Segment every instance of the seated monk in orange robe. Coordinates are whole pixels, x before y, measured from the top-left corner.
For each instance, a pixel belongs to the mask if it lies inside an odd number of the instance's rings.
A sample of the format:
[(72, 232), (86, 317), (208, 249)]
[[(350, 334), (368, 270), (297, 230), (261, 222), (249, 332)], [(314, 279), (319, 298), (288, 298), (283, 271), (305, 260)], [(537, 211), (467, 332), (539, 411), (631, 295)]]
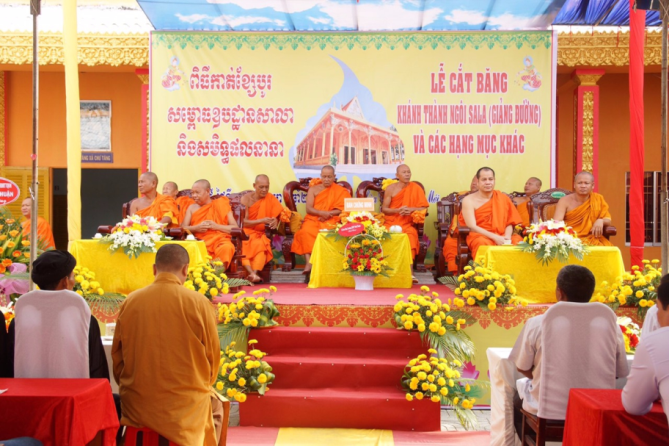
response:
[(558, 221), (564, 220), (565, 224), (572, 227), (578, 234), (579, 238), (587, 245), (604, 246), (614, 246), (611, 242), (603, 236), (604, 227), (611, 224), (611, 216), (609, 212), (609, 207), (602, 195), (594, 192), (594, 176), (588, 172), (580, 172), (575, 176), (574, 193), (565, 196), (558, 201), (553, 220)]
[(158, 176), (151, 172), (141, 174), (138, 184), (139, 191), (142, 196), (137, 199), (133, 200), (130, 207), (130, 216), (135, 215), (142, 217), (153, 217), (160, 222), (166, 224), (166, 227), (174, 227), (178, 225), (178, 217), (179, 211), (175, 201), (172, 197), (159, 194), (157, 192)]
[(283, 206), (275, 196), (269, 192), (270, 181), (267, 175), (258, 175), (253, 185), (254, 191), (244, 195), (241, 199), (241, 203), (247, 207), (247, 213), (244, 222), (244, 231), (249, 238), (243, 242), (243, 253), (245, 257), (241, 263), (249, 273), (248, 280), (255, 283), (263, 281), (258, 274), (273, 257), (271, 243), (265, 234), (266, 224), (273, 230), (279, 225), (279, 217), (283, 210)]
[(217, 259), (223, 262), (226, 269), (229, 265), (235, 252), (235, 248), (231, 241), (231, 230), (238, 227), (233, 215), (229, 201), (225, 196), (212, 200), (210, 194), (210, 183), (206, 180), (199, 180), (192, 186), (191, 195), (195, 202), (188, 209), (182, 225), (185, 230), (193, 234), (196, 238), (205, 242), (208, 253), (213, 259)]
[(502, 192), (494, 190), (495, 182), (495, 174), (491, 168), (483, 167), (477, 172), (477, 176), (479, 188), (478, 192), (468, 195), (462, 202), (462, 209), (459, 219), (460, 224), (469, 227), (470, 231), (466, 241), (471, 253), (471, 257), (475, 260), (480, 246), (493, 245), (518, 244), (523, 238), (513, 233), (514, 227), (522, 221), (516, 208), (509, 197)]
[[(47, 221), (42, 216), (37, 216), (37, 237), (42, 246), (38, 246), (46, 250), (55, 249), (55, 243), (51, 227)], [(33, 199), (31, 198), (27, 198), (23, 200), (21, 207), (21, 211), (26, 220), (22, 222), (23, 234), (26, 238), (30, 239), (31, 225), (31, 215)]]
[(196, 202), (190, 197), (186, 195), (181, 196), (177, 197), (179, 191), (178, 186), (175, 182), (170, 181), (165, 183), (162, 190), (162, 194), (166, 196), (171, 196), (175, 201), (177, 205), (179, 212), (178, 219), (178, 223), (181, 224), (184, 219), (189, 206)]
[[(451, 218), (451, 223), (448, 236), (444, 242), (443, 251), (444, 260), (446, 261), (448, 271), (453, 273), (457, 272), (458, 266), (456, 259), (457, 255), (458, 233), (457, 226), (458, 228), (458, 216), (454, 215)], [(478, 191), (478, 181), (475, 175), (470, 184), (470, 191), (463, 191), (458, 193), (458, 199), (461, 199), (464, 195)]]
[(423, 189), (416, 183), (411, 181), (411, 172), (409, 166), (402, 164), (396, 168), (396, 176), (399, 181), (387, 187), (381, 209), (385, 216), (385, 221), (384, 225), (388, 228), (394, 225), (399, 225), (409, 238), (413, 259), (419, 250), (419, 243), (417, 230), (415, 228), (412, 213), (418, 211), (425, 211), (429, 206)]
[(528, 202), (530, 201), (532, 196), (540, 192), (542, 184), (541, 180), (535, 177), (531, 177), (526, 182), (524, 187), (525, 197), (516, 197), (513, 201), (516, 206), (520, 216), (521, 216), (523, 226), (528, 227), (531, 223), (532, 218), (529, 214)]
[(344, 208), (344, 198), (351, 198), (350, 193), (343, 187), (335, 183), (335, 174), (333, 166), (327, 165), (321, 169), (320, 184), (311, 185), (307, 194), (306, 204), (307, 214), (304, 219), (301, 229), (295, 234), (291, 249), (293, 253), (305, 256), (306, 262), (303, 274), (308, 274), (311, 269), (310, 257), (318, 232), (322, 229), (333, 229), (339, 220), (338, 216)]

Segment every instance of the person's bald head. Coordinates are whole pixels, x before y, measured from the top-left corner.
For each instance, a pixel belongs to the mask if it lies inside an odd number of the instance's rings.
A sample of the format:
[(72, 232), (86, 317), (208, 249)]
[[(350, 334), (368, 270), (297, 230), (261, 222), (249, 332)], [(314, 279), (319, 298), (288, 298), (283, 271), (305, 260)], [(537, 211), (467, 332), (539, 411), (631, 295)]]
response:
[(191, 189), (191, 198), (199, 205), (203, 205), (208, 203), (210, 199), (210, 191), (211, 187), (209, 181), (204, 179), (200, 179), (194, 183)]
[(478, 190), (478, 179), (476, 175), (475, 174), (471, 181), (470, 186), (470, 192), (477, 192)]
[(257, 175), (253, 184), (253, 187), (258, 198), (262, 199), (268, 194), (270, 185), (269, 178), (266, 174), (261, 174)]
[(138, 182), (138, 186), (139, 190), (142, 195), (148, 194), (156, 191), (158, 184), (158, 178), (156, 174), (152, 172), (144, 172), (140, 177)]
[(540, 192), (542, 184), (541, 180), (535, 177), (530, 177), (526, 182), (524, 187), (524, 191), (527, 197), (531, 197), (531, 196)]
[(185, 248), (177, 244), (165, 244), (156, 253), (154, 268), (154, 274), (156, 275), (160, 273), (170, 273), (175, 275), (180, 280), (182, 284), (185, 282), (188, 272), (189, 263), (190, 261), (188, 253)]
[(334, 183), (335, 179), (335, 170), (333, 166), (330, 165), (326, 165), (322, 167), (321, 172), (321, 179), (325, 187), (329, 187)]
[(577, 195), (585, 196), (588, 195), (594, 191), (594, 187), (595, 179), (591, 172), (583, 171), (576, 174), (574, 180), (574, 190)]
[(176, 197), (178, 193), (178, 186), (175, 182), (171, 181), (168, 181), (163, 185), (162, 194), (176, 198)]
[(32, 205), (33, 201), (31, 197), (27, 197), (22, 201), (21, 208), (22, 215), (26, 218), (29, 219), (31, 218)]
[(402, 164), (397, 167), (396, 172), (396, 178), (402, 183), (409, 183), (411, 180), (411, 171), (408, 165), (404, 164)]

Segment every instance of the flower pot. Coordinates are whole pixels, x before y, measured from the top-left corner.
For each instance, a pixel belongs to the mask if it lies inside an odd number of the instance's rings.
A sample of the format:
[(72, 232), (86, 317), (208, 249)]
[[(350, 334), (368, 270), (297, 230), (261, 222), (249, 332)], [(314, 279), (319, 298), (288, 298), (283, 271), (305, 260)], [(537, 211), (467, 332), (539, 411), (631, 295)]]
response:
[(373, 283), (376, 276), (367, 276), (353, 275), (355, 282), (355, 290), (370, 291), (374, 289)]

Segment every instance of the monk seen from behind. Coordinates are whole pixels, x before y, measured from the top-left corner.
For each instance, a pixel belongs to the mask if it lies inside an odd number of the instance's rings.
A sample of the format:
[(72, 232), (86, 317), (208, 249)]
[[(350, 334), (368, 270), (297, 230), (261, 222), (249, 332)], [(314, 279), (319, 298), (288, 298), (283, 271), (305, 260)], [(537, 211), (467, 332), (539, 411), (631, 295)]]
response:
[(571, 226), (578, 234), (579, 238), (587, 245), (613, 246), (611, 242), (603, 236), (605, 227), (611, 225), (611, 218), (608, 205), (601, 194), (594, 192), (594, 176), (588, 172), (580, 172), (575, 176), (574, 185), (574, 193), (565, 196), (558, 201), (553, 219), (557, 221), (564, 221), (567, 226)]
[(158, 178), (157, 175), (151, 172), (141, 174), (138, 184), (139, 191), (142, 196), (132, 201), (130, 208), (130, 215), (137, 215), (141, 217), (153, 217), (160, 222), (165, 224), (169, 227), (174, 227), (178, 226), (178, 219), (179, 211), (176, 203), (172, 197), (157, 193)]
[(413, 212), (425, 212), (429, 205), (422, 187), (418, 184), (411, 181), (411, 171), (408, 165), (402, 164), (396, 168), (396, 175), (398, 182), (391, 185), (386, 189), (381, 211), (385, 214), (385, 226), (389, 228), (394, 225), (399, 225), (409, 238), (413, 259), (419, 251), (419, 243), (417, 230), (414, 228)]
[(261, 278), (258, 274), (273, 257), (271, 243), (265, 234), (266, 225), (271, 229), (277, 228), (283, 207), (277, 198), (269, 192), (270, 183), (267, 175), (262, 174), (257, 176), (253, 185), (254, 191), (244, 195), (241, 199), (241, 203), (247, 207), (247, 213), (244, 222), (244, 230), (248, 238), (243, 244), (243, 253), (245, 257), (241, 262), (249, 274), (248, 280), (255, 283), (260, 282)]
[(475, 259), (480, 246), (493, 245), (517, 244), (523, 239), (518, 235), (513, 233), (514, 227), (521, 223), (521, 218), (516, 208), (509, 197), (500, 191), (495, 190), (495, 174), (492, 168), (484, 167), (477, 171), (478, 191), (469, 195), (463, 199), (461, 212), (459, 218), (460, 224), (469, 227), (470, 232), (466, 240), (471, 253), (471, 257)]
[(304, 255), (306, 259), (304, 274), (308, 274), (311, 270), (310, 257), (318, 232), (322, 229), (333, 229), (338, 221), (338, 216), (344, 208), (344, 200), (351, 197), (350, 193), (343, 187), (335, 183), (335, 172), (333, 166), (327, 165), (321, 169), (320, 184), (315, 184), (310, 187), (307, 194), (306, 203), (307, 214), (299, 231), (295, 234), (291, 250), (294, 254)]
[(179, 191), (178, 186), (174, 181), (169, 181), (164, 183), (162, 191), (163, 195), (172, 197), (175, 201), (177, 205), (179, 211), (178, 218), (178, 223), (181, 224), (190, 205), (194, 204), (194, 200), (190, 197), (186, 195), (184, 195), (177, 197)]
[(191, 196), (195, 202), (187, 210), (182, 226), (185, 230), (193, 234), (196, 238), (205, 242), (208, 253), (212, 258), (221, 260), (227, 270), (235, 251), (230, 235), (233, 228), (238, 228), (228, 198), (222, 196), (213, 201), (210, 194), (210, 183), (206, 180), (199, 180), (191, 187)]
[[(51, 227), (47, 221), (42, 217), (38, 216), (36, 221), (37, 225), (37, 230), (38, 246), (44, 250), (55, 249), (55, 243)], [(30, 238), (31, 228), (31, 216), (33, 199), (29, 197), (24, 199), (21, 206), (21, 211), (25, 219), (22, 223), (23, 234), (26, 238)]]

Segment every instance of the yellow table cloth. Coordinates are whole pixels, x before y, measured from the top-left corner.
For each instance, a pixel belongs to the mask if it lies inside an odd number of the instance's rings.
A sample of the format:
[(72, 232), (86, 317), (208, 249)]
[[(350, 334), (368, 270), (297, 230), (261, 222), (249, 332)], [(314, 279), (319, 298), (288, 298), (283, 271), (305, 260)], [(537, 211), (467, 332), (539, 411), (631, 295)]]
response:
[[(543, 303), (556, 302), (555, 290), (557, 274), (562, 267), (566, 265), (558, 261), (557, 259), (545, 266), (538, 261), (533, 253), (522, 252), (516, 246), (481, 246), (477, 254), (477, 261), (501, 274), (510, 274), (516, 282), (517, 294), (530, 302)], [(575, 264), (585, 266), (593, 272), (596, 280), (596, 290), (599, 290), (603, 281), (611, 283), (625, 271), (622, 255), (617, 247), (602, 247), (588, 246), (589, 254), (585, 255), (582, 262), (570, 255), (568, 264)]]
[[(104, 244), (96, 240), (78, 240), (70, 242), (69, 251), (77, 260), (78, 265), (89, 269), (96, 274), (96, 279), (105, 291), (126, 294), (149, 285), (153, 282), (154, 278), (152, 266), (155, 262), (155, 253), (143, 253), (137, 258), (131, 259), (120, 250), (113, 253), (108, 250), (109, 244)], [(156, 243), (156, 250), (166, 244), (175, 243), (179, 244), (187, 250), (190, 258), (190, 265), (193, 266), (207, 260), (207, 252), (205, 243), (201, 241), (164, 241)]]
[[(355, 282), (350, 273), (342, 271), (342, 264), (344, 260), (344, 251), (348, 239), (343, 238), (335, 242), (335, 238), (324, 233), (319, 233), (314, 245), (310, 261), (312, 265), (311, 279), (308, 288), (315, 288), (327, 287), (336, 288), (355, 288)], [(407, 234), (391, 234), (390, 239), (382, 241), (384, 259), (388, 261), (389, 267), (393, 269), (387, 273), (391, 277), (376, 276), (374, 283), (374, 288), (412, 288), (412, 260), (410, 243)]]

